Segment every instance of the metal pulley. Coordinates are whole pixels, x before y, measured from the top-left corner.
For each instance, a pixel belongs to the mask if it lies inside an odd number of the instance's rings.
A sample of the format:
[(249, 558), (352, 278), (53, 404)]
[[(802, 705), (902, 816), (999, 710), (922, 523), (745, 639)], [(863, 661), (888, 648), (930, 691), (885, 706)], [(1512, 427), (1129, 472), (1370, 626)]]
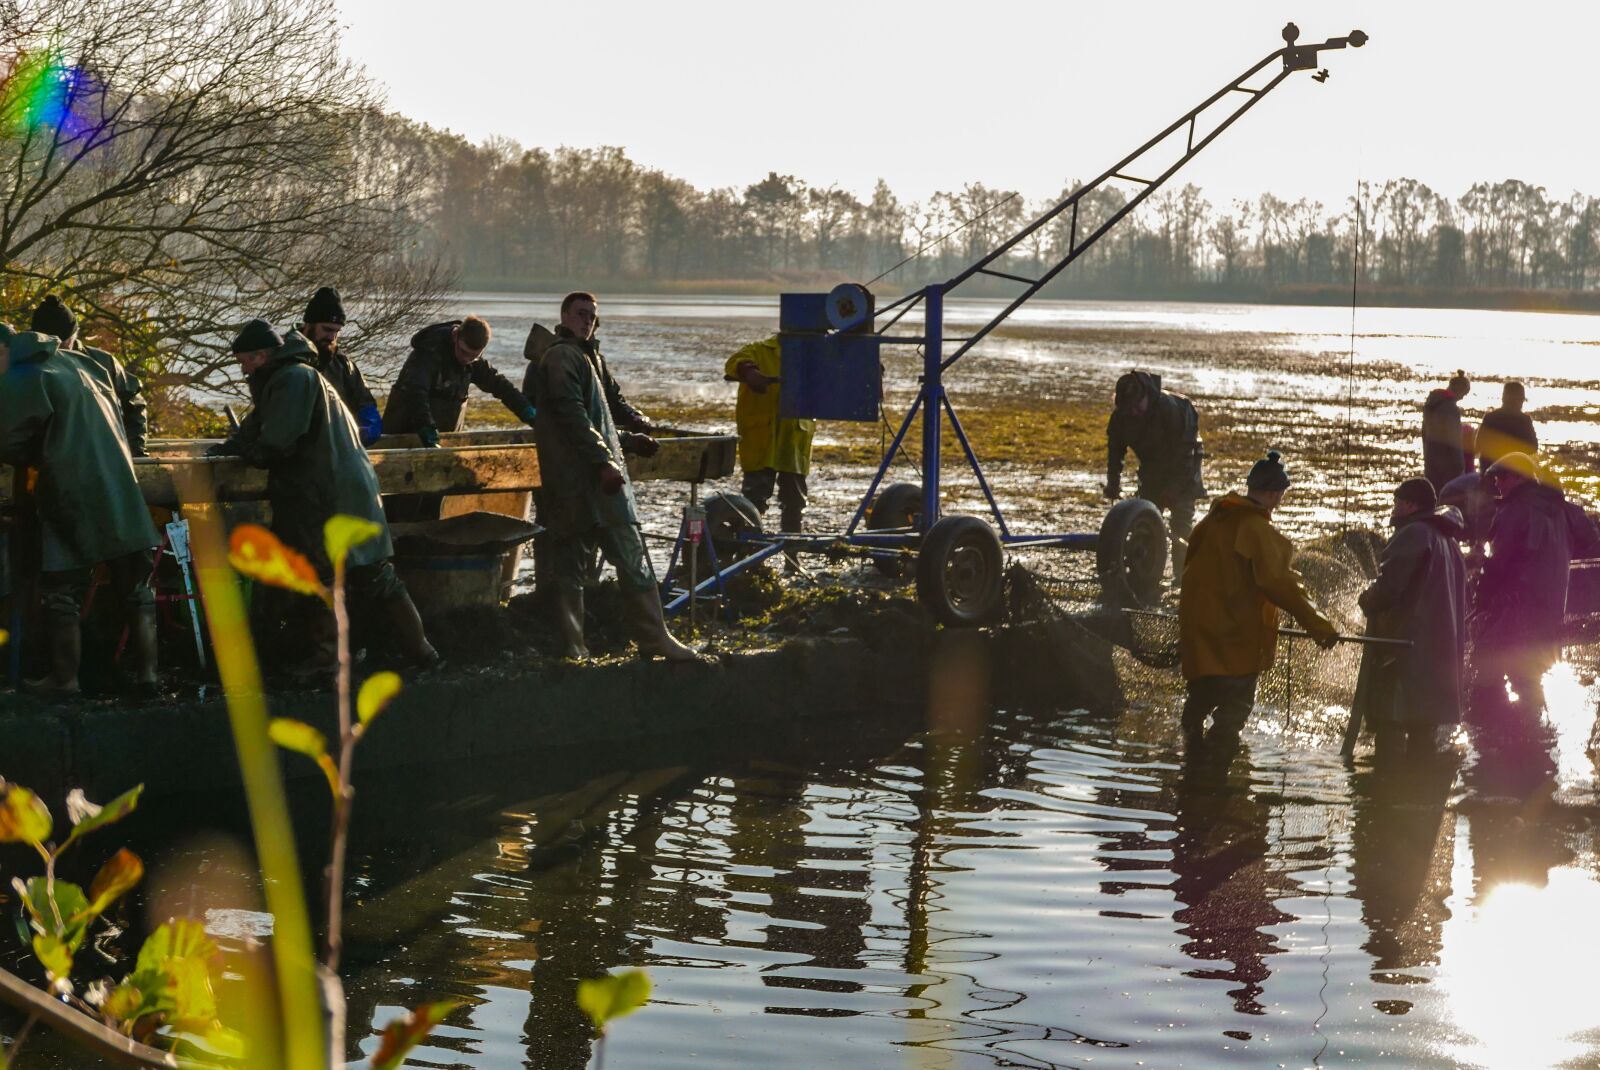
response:
[(842, 331), (856, 330), (869, 322), (874, 312), (874, 302), (872, 294), (860, 283), (842, 283), (834, 288), (827, 297), (826, 310), (829, 323), (835, 330)]

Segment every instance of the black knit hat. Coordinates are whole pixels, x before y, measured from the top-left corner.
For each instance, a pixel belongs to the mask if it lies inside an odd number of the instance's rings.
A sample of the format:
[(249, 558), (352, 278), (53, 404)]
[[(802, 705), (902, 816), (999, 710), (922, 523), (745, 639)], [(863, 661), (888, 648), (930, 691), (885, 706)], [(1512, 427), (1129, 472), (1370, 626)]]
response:
[(232, 353), (254, 352), (267, 349), (277, 349), (283, 345), (283, 340), (265, 319), (257, 318), (248, 322), (234, 339), (231, 348)]
[(63, 340), (70, 338), (77, 331), (77, 319), (56, 294), (47, 295), (31, 315), (30, 330), (51, 335)]
[(1251, 491), (1275, 492), (1285, 490), (1291, 485), (1287, 472), (1280, 461), (1281, 454), (1277, 451), (1268, 451), (1265, 457), (1254, 464), (1247, 478), (1247, 488)]
[(1427, 478), (1415, 477), (1404, 481), (1395, 490), (1394, 497), (1397, 502), (1407, 502), (1428, 510), (1434, 509), (1438, 503), (1435, 488)]
[(346, 322), (345, 311), (339, 294), (333, 287), (322, 287), (317, 290), (306, 307), (302, 322), (308, 325), (319, 323), (329, 323), (343, 326)]

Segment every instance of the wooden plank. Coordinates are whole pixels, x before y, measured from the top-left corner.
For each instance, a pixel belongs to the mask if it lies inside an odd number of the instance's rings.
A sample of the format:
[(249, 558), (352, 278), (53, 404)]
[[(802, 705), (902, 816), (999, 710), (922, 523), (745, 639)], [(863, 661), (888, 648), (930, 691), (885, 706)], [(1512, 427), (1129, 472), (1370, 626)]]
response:
[[(420, 448), (414, 436), (385, 436), (378, 445), (389, 443), (410, 448), (377, 448), (370, 452), (383, 494), (428, 493), (451, 495), (530, 491), (539, 487), (539, 467), (530, 429), (452, 433), (441, 437), (441, 449)], [(208, 473), (213, 487), (210, 502), (262, 501), (266, 495), (266, 471), (247, 467), (237, 458), (207, 458), (201, 455), (217, 440), (155, 440), (150, 443), (152, 457), (135, 459), (135, 471), (148, 504), (172, 509), (183, 500), (180, 489), (190, 474)], [(660, 437), (660, 451), (653, 457), (628, 457), (629, 476), (636, 482), (671, 480), (720, 479), (733, 473), (736, 463), (737, 435), (685, 435)], [(0, 500), (7, 496), (11, 485), (9, 468), (0, 465)]]
[[(528, 491), (540, 485), (537, 453), (529, 447), (474, 446), (469, 448), (374, 451), (371, 455), (381, 494), (425, 493), (442, 494), (473, 494), (496, 491)], [(266, 470), (247, 467), (239, 458), (154, 457), (135, 460), (135, 471), (148, 504), (172, 508), (184, 501), (180, 489), (192, 475), (208, 474), (212, 488), (207, 500), (217, 502), (259, 501), (266, 497)]]

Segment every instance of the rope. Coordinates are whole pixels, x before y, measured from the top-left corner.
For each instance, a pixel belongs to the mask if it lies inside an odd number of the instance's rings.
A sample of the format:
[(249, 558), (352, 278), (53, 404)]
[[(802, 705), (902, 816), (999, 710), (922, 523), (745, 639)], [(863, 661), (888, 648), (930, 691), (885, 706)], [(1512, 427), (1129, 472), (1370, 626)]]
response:
[(985, 217), (991, 212), (1019, 196), (1021, 191), (1014, 191), (1008, 195), (994, 202), (982, 211), (958, 227), (927, 243), (892, 266), (879, 274), (865, 284), (868, 287), (919, 257), (925, 252), (964, 230)]
[(1349, 346), (1347, 357), (1347, 410), (1344, 448), (1341, 466), (1343, 498), (1341, 533), (1347, 533), (1350, 529), (1351, 490), (1350, 469), (1353, 459), (1352, 441), (1353, 425), (1354, 362), (1356, 329), (1356, 315), (1361, 256), (1361, 242), (1363, 230), (1362, 183), (1358, 166), (1355, 191), (1355, 229), (1352, 262), (1352, 277)]

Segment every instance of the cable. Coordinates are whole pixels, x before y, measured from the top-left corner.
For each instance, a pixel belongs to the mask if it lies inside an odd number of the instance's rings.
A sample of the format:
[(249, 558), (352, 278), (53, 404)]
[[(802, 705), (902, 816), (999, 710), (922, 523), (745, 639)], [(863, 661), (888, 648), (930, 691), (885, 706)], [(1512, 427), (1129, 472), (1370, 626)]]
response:
[(1020, 196), (1020, 191), (1014, 191), (1005, 197), (993, 203), (976, 215), (956, 228), (927, 243), (889, 268), (879, 274), (865, 284), (867, 288), (920, 256), (925, 252), (980, 220), (999, 207)]
[(1354, 369), (1356, 314), (1361, 255), (1361, 243), (1363, 228), (1362, 189), (1361, 171), (1358, 166), (1355, 191), (1355, 229), (1352, 260), (1351, 314), (1347, 363), (1347, 416), (1345, 430), (1345, 448), (1343, 452), (1341, 477), (1343, 484), (1342, 532), (1348, 532), (1350, 528), (1349, 520), (1351, 503), (1351, 490), (1349, 472), (1352, 460)]

